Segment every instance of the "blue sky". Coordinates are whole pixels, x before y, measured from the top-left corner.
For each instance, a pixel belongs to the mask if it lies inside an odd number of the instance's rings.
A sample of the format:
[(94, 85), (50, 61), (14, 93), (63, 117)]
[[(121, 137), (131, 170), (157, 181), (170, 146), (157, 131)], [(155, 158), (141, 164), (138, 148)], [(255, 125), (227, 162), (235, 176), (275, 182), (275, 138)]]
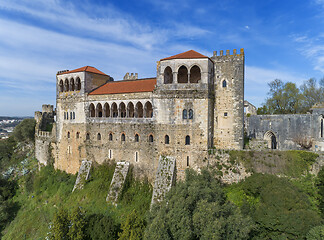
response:
[(156, 60), (192, 49), (211, 57), (213, 51), (244, 48), (246, 56), (245, 79), (245, 99), (259, 107), (267, 96), (268, 88), (267, 83), (277, 78), (282, 80), (296, 82), (299, 86), (303, 81), (313, 77), (319, 79), (324, 76), (324, 0), (297, 1), (293, 0), (278, 1), (274, 0), (261, 1), (243, 0), (199, 0), (143, 0), (129, 1), (123, 0), (109, 1), (99, 0), (95, 1), (85, 0), (66, 1), (60, 0), (0, 0), (0, 115), (19, 116), (33, 116), (35, 110), (41, 110), (41, 104), (55, 104), (55, 75), (58, 70), (73, 69), (88, 65), (93, 66), (117, 79), (121, 79), (126, 72), (138, 72), (140, 77), (149, 77), (156, 76)]

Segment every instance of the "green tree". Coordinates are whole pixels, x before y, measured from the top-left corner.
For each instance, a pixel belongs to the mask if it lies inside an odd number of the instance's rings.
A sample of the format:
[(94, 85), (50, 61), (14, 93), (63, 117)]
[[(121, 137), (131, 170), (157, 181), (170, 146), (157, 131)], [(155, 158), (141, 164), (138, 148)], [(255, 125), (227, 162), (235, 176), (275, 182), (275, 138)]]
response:
[(88, 238), (88, 239), (105, 240), (109, 240), (118, 239), (119, 225), (117, 225), (112, 217), (99, 214), (100, 215), (91, 215), (88, 217), (86, 231)]
[[(242, 210), (252, 216), (252, 217), (257, 224), (257, 229), (253, 234), (253, 239), (305, 239), (306, 235), (311, 228), (320, 224), (321, 219), (318, 213), (314, 211), (307, 195), (299, 190), (299, 189), (286, 179), (277, 177), (277, 176), (265, 174), (254, 174), (243, 182), (237, 185), (238, 188), (243, 190), (244, 194), (249, 197), (242, 206)], [(257, 200), (258, 201), (251, 201), (251, 197)], [(254, 204), (248, 204), (249, 202)], [(240, 193), (240, 191), (235, 192)]]
[(13, 132), (13, 136), (17, 142), (30, 141), (34, 141), (35, 129), (36, 121), (33, 119), (25, 119), (15, 127)]
[(311, 229), (307, 235), (306, 238), (308, 240), (317, 240), (324, 239), (324, 225), (320, 225), (322, 226), (317, 226)]
[(319, 209), (321, 213), (322, 218), (324, 219), (324, 167), (322, 167), (317, 176), (318, 180), (316, 186), (317, 184), (319, 199)]
[(50, 239), (55, 240), (67, 239), (67, 235), (69, 231), (69, 227), (68, 212), (62, 208), (61, 208), (55, 213), (54, 218), (51, 226), (50, 233)]
[(83, 240), (85, 237), (85, 229), (86, 223), (84, 214), (79, 207), (75, 207), (69, 215), (68, 217), (69, 223), (69, 230), (67, 236), (68, 234), (69, 239), (74, 240)]
[(142, 218), (137, 212), (136, 210), (133, 210), (131, 214), (128, 215), (124, 223), (122, 223), (121, 230), (122, 228), (122, 232), (119, 235), (119, 240), (138, 240), (143, 239), (143, 236), (145, 228), (145, 222)]
[(227, 200), (219, 181), (214, 178), (209, 171), (203, 170), (200, 175), (191, 170), (186, 173), (186, 181), (180, 183), (170, 191), (161, 205), (157, 205), (152, 209), (148, 227), (146, 228), (145, 239), (229, 239), (248, 239), (249, 235), (254, 225), (250, 217), (242, 215), (239, 209)]
[(321, 80), (320, 85), (319, 87), (315, 78), (310, 78), (310, 79), (304, 82), (300, 87), (300, 89), (303, 95), (303, 101), (302, 112), (305, 113), (316, 103), (323, 102), (324, 100), (324, 78)]

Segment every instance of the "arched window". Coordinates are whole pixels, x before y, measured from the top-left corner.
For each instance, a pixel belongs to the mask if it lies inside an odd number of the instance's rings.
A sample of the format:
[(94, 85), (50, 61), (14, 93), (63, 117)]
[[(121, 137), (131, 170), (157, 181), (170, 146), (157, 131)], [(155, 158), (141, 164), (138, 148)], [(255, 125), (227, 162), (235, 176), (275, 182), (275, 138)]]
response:
[(104, 113), (104, 117), (110, 117), (110, 108), (108, 103), (105, 103), (104, 106), (104, 110), (103, 108)]
[(70, 132), (67, 133), (67, 138), (70, 138)]
[(185, 145), (190, 145), (190, 137), (188, 134), (185, 139)]
[(66, 93), (68, 90), (69, 92), (69, 84), (68, 79), (65, 79), (65, 85), (64, 85)]
[(169, 66), (165, 68), (164, 73), (164, 84), (171, 84), (173, 81), (173, 77), (172, 70)]
[(187, 156), (187, 163), (186, 164), (188, 168), (189, 166), (189, 156)]
[(139, 118), (143, 118), (143, 106), (141, 102), (139, 102), (136, 104), (135, 113), (135, 117)]
[(73, 119), (73, 114), (74, 113), (70, 112), (70, 119)]
[(151, 118), (153, 117), (153, 113), (152, 104), (150, 102), (146, 102), (144, 107), (145, 111), (145, 117), (147, 118)]
[(112, 117), (116, 118), (117, 116), (118, 118), (118, 111), (117, 104), (114, 102), (111, 107), (112, 115)]
[(88, 132), (86, 135), (86, 140), (90, 140), (90, 134)]
[(73, 119), (75, 119), (75, 112), (73, 112)]
[(66, 120), (66, 112), (64, 112), (64, 120)]
[(97, 140), (101, 140), (101, 134), (99, 132), (97, 135)]
[(77, 132), (76, 134), (76, 138), (79, 139), (80, 135), (80, 132)]
[(165, 135), (165, 144), (169, 144), (169, 136), (167, 135)]
[(70, 113), (66, 112), (66, 117), (67, 121), (69, 118), (69, 114)]
[(81, 90), (81, 82), (79, 77), (77, 77), (76, 82), (76, 89), (77, 91)]
[(189, 117), (189, 119), (193, 119), (193, 110), (191, 109), (189, 109), (188, 119)]
[(123, 141), (124, 143), (125, 139), (125, 134), (123, 132), (121, 136), (121, 141)]
[(227, 86), (227, 84), (226, 80), (223, 80), (222, 85), (223, 88), (226, 88)]
[(112, 141), (113, 139), (113, 134), (111, 132), (109, 135), (109, 141)]
[(132, 102), (129, 102), (127, 106), (127, 117), (132, 118), (134, 118), (134, 106)]
[(91, 103), (89, 107), (90, 117), (95, 117), (95, 108), (93, 103)]
[(196, 66), (193, 66), (190, 70), (190, 83), (198, 83), (201, 79), (201, 72), (199, 67), (195, 65)]
[(135, 142), (139, 142), (139, 135), (137, 134), (135, 134)]
[(102, 117), (102, 107), (101, 103), (98, 103), (96, 107), (96, 117)]
[(71, 78), (70, 83), (70, 90), (73, 91), (75, 90), (75, 85), (74, 80), (75, 79)]
[(188, 83), (188, 71), (186, 67), (185, 66), (181, 66), (178, 70), (178, 83)]
[(187, 119), (187, 110), (185, 108), (183, 111), (183, 119)]
[(59, 92), (63, 92), (64, 91), (64, 87), (63, 80), (60, 80), (59, 85)]
[(122, 118), (125, 118), (126, 116), (126, 107), (124, 103), (122, 101), (119, 106), (119, 114), (120, 112), (119, 116)]
[(152, 134), (150, 134), (148, 140), (150, 140), (148, 141), (152, 143), (154, 139)]

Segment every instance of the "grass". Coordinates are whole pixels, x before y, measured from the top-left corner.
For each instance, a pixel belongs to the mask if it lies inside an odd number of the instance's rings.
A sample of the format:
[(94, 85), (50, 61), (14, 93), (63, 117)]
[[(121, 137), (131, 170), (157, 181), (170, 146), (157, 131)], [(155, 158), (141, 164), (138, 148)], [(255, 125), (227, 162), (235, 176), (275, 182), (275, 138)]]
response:
[(4, 235), (2, 239), (44, 239), (47, 235), (49, 223), (52, 221), (54, 215), (58, 208), (62, 208), (70, 210), (76, 207), (80, 207), (85, 211), (86, 215), (97, 214), (110, 215), (117, 223), (121, 224), (131, 212), (135, 209), (144, 217), (149, 208), (152, 194), (152, 186), (146, 181), (142, 182), (133, 178), (131, 171), (128, 180), (128, 181), (121, 197), (118, 202), (118, 206), (116, 207), (106, 202), (106, 198), (114, 171), (115, 165), (107, 163), (93, 167), (90, 178), (86, 183), (83, 189), (72, 192), (76, 176), (61, 171), (57, 171), (49, 166), (43, 168), (34, 175), (25, 176), (19, 180), (19, 188), (13, 200), (20, 206), (16, 217), (5, 229), (2, 234)]

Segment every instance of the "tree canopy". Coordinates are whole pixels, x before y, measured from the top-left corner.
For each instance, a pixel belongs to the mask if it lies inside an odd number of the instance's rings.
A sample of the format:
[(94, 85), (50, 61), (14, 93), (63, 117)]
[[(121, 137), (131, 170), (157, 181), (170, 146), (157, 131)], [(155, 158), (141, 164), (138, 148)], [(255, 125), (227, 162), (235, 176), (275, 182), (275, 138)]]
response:
[(238, 208), (227, 200), (219, 181), (212, 177), (210, 173), (205, 170), (198, 174), (191, 170), (187, 172), (186, 181), (178, 184), (166, 197), (162, 204), (154, 207), (151, 212), (151, 218), (147, 227), (144, 239), (159, 239), (163, 240), (172, 239), (248, 239), (249, 234), (254, 225), (250, 217), (242, 215), (239, 208)]
[(316, 78), (312, 78), (304, 82), (298, 89), (296, 84), (292, 82), (288, 82), (284, 83), (282, 80), (278, 79), (273, 80), (272, 82), (268, 83), (269, 88), (268, 97), (265, 102), (257, 111), (258, 114), (287, 114), (306, 113), (315, 103), (324, 102), (324, 78), (317, 82)]

